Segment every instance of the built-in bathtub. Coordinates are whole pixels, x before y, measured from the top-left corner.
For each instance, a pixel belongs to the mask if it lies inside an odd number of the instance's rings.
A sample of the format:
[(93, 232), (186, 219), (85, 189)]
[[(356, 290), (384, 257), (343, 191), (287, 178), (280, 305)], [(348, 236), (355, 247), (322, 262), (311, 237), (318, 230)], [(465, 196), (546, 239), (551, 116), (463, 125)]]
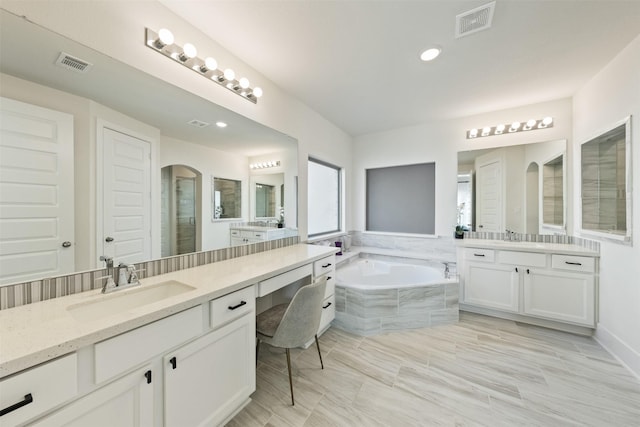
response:
[(358, 256), (340, 264), (336, 272), (336, 316), (333, 324), (337, 327), (359, 335), (373, 335), (385, 332), (455, 323), (459, 320), (458, 298), (459, 286), (457, 275), (453, 274), (446, 278), (446, 262), (362, 253)]

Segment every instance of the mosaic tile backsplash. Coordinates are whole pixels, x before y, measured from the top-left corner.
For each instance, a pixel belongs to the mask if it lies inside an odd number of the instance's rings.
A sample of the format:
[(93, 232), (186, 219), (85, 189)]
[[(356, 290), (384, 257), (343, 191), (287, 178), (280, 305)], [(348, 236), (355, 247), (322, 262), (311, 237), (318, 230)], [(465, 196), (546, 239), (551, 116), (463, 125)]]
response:
[[(0, 310), (6, 309), (95, 289), (101, 288), (104, 284), (107, 274), (107, 269), (99, 269), (89, 271), (16, 284), (0, 287)], [(170, 257), (135, 264), (138, 275), (141, 279), (239, 257), (297, 244), (301, 241), (299, 236), (295, 236), (252, 244)]]

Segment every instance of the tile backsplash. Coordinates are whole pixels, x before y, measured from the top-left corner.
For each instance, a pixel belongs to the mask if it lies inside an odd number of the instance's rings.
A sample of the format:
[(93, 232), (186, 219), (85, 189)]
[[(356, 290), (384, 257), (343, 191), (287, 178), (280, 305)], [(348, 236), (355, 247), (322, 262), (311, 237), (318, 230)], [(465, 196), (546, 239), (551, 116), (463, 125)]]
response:
[[(105, 268), (94, 270), (10, 285), (0, 287), (0, 310), (6, 309), (95, 289), (101, 288), (106, 280), (107, 272)], [(297, 236), (246, 245), (163, 258), (135, 264), (138, 275), (141, 279), (167, 273), (248, 255), (297, 244), (301, 239)]]

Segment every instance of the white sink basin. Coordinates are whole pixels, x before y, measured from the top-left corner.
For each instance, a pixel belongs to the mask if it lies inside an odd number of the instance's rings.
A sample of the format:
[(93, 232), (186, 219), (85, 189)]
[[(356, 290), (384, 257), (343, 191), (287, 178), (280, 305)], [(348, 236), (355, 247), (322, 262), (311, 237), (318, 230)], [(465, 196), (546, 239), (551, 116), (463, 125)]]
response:
[(93, 320), (127, 311), (142, 306), (163, 300), (196, 289), (189, 285), (173, 280), (152, 285), (120, 290), (106, 295), (100, 294), (90, 301), (86, 301), (69, 306), (67, 310), (73, 317), (79, 320)]

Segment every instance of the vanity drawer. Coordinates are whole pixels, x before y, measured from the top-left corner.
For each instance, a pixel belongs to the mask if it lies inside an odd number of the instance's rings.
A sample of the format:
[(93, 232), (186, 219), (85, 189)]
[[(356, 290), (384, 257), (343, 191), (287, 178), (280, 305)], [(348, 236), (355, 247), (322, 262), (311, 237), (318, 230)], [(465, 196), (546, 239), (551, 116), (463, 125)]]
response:
[(214, 329), (242, 316), (243, 315), (255, 310), (255, 289), (253, 285), (243, 289), (213, 300), (209, 302), (210, 308), (210, 326)]
[(332, 255), (319, 260), (314, 262), (313, 267), (314, 275), (316, 278), (331, 271), (335, 271), (335, 256)]
[(181, 344), (201, 334), (203, 330), (202, 307), (198, 306), (179, 313), (95, 344), (95, 382), (100, 383), (114, 376), (124, 372), (150, 359), (155, 356)]
[(482, 262), (494, 262), (495, 258), (495, 251), (490, 249), (464, 248), (464, 257), (466, 260), (470, 260)]
[(269, 294), (307, 276), (312, 276), (312, 267), (310, 263), (301, 267), (288, 271), (284, 273), (265, 280), (258, 283), (258, 296), (261, 297)]
[(593, 273), (595, 270), (595, 258), (591, 257), (587, 257), (566, 255), (557, 255), (553, 254), (552, 257), (552, 268), (557, 269), (568, 270), (573, 271)]
[(335, 293), (335, 282), (336, 284), (335, 274), (333, 274), (329, 276), (328, 275), (327, 279), (324, 298), (326, 299), (327, 298)]
[(1, 416), (0, 425), (16, 425), (39, 415), (77, 395), (77, 357), (74, 353), (17, 374), (4, 380), (0, 381), (0, 409), (4, 410), (12, 407), (17, 408)]
[(500, 263), (516, 265), (523, 265), (535, 267), (546, 267), (546, 261), (547, 255), (543, 253), (524, 252), (510, 251), (498, 251), (498, 260)]
[(242, 237), (254, 240), (266, 240), (267, 232), (265, 231), (258, 231), (244, 230), (246, 231), (242, 231)]
[(335, 317), (335, 295), (331, 295), (331, 296), (323, 300), (323, 308), (320, 322), (319, 331), (321, 331), (327, 327), (332, 321)]

